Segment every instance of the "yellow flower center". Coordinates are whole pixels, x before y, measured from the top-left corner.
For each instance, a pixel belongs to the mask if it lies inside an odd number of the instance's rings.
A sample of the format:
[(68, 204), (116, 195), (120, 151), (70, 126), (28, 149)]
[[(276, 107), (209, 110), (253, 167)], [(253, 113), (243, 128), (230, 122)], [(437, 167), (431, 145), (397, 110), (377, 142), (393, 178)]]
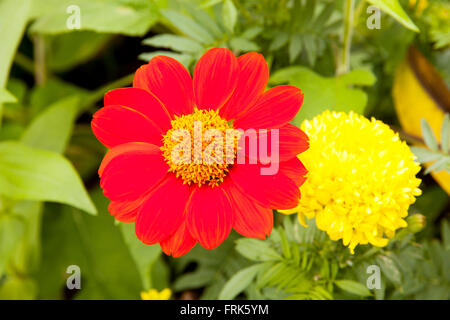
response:
[(192, 114), (180, 116), (171, 121), (172, 128), (163, 136), (163, 145), (161, 148), (165, 160), (170, 167), (169, 171), (175, 173), (176, 177), (182, 179), (187, 184), (208, 185), (212, 187), (219, 185), (227, 174), (231, 165), (236, 157), (237, 143), (239, 132), (232, 127), (232, 124), (219, 116), (218, 111), (210, 110), (196, 110)]

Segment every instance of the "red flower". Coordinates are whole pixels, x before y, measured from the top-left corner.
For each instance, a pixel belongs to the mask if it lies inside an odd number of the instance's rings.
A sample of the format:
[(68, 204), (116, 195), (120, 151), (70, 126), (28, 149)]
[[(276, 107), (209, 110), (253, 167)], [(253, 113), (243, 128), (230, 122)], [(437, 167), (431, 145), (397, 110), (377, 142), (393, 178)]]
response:
[[(299, 186), (304, 182), (306, 170), (296, 156), (308, 148), (307, 137), (301, 130), (288, 123), (299, 111), (304, 96), (299, 89), (293, 86), (280, 86), (264, 91), (268, 81), (268, 67), (262, 55), (255, 53), (248, 53), (236, 58), (229, 49), (215, 48), (205, 53), (197, 63), (192, 80), (187, 70), (177, 61), (165, 56), (157, 56), (137, 70), (132, 87), (112, 90), (105, 94), (104, 106), (93, 116), (92, 129), (97, 138), (109, 149), (99, 169), (100, 183), (105, 195), (111, 200), (109, 211), (118, 221), (135, 223), (136, 236), (146, 244), (159, 243), (166, 254), (178, 257), (189, 251), (197, 242), (207, 249), (215, 248), (226, 239), (232, 228), (245, 237), (264, 238), (271, 233), (273, 222), (272, 208), (288, 209), (296, 206), (300, 197)], [(279, 159), (275, 161), (279, 170), (271, 175), (261, 175), (261, 169), (270, 166), (261, 159), (255, 163), (247, 153), (245, 163), (222, 164), (212, 163), (178, 163), (171, 157), (179, 140), (173, 138), (176, 129), (195, 134), (194, 124), (201, 120), (200, 135), (208, 129), (215, 129), (224, 134), (226, 130), (247, 129), (279, 129)], [(196, 145), (195, 141), (187, 146), (194, 151), (194, 155), (184, 159), (193, 160), (196, 152), (205, 150), (205, 144)], [(259, 136), (270, 136), (263, 131), (258, 131)], [(230, 157), (236, 160), (236, 147)], [(225, 151), (218, 157), (225, 159)]]

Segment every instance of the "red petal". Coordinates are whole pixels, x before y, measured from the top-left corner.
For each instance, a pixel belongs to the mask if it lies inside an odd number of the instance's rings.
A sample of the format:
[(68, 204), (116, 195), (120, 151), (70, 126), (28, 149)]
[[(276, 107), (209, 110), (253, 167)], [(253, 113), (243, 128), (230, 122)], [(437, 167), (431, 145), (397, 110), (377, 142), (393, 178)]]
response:
[(216, 247), (226, 239), (231, 230), (232, 224), (232, 208), (229, 200), (224, 190), (220, 187), (204, 187), (196, 187), (193, 192), (189, 201), (187, 209), (187, 226), (190, 233), (197, 242), (207, 249), (212, 249)]
[(295, 157), (305, 151), (309, 148), (308, 137), (302, 130), (295, 126), (291, 124), (287, 124), (279, 128), (279, 142), (280, 140), (279, 149), (279, 155), (280, 161), (285, 161)]
[(143, 242), (151, 245), (162, 241), (166, 239), (175, 232), (184, 220), (184, 214), (186, 206), (191, 190), (188, 185), (184, 184), (172, 174), (168, 174), (165, 178), (151, 193), (145, 201), (138, 214), (135, 227), (137, 237)]
[(193, 79), (195, 97), (195, 101), (198, 109), (209, 109), (216, 110), (222, 106), (230, 97), (234, 91), (236, 87), (239, 75), (239, 66), (236, 58), (230, 50), (223, 48), (214, 48), (209, 50), (200, 58), (195, 67)]
[(146, 142), (158, 145), (162, 145), (162, 133), (161, 128), (144, 114), (132, 108), (121, 106), (106, 106), (97, 111), (94, 115), (91, 123), (92, 131), (99, 141), (107, 147), (110, 148), (129, 142)]
[(300, 89), (293, 86), (286, 85), (274, 87), (265, 92), (260, 99), (239, 118), (234, 122), (235, 128), (241, 128), (243, 129), (252, 128), (256, 129), (261, 128), (269, 129), (270, 128), (278, 128), (290, 122), (298, 112), (303, 102), (303, 95)]
[(139, 210), (145, 199), (145, 195), (135, 200), (129, 201), (111, 201), (108, 207), (109, 213), (113, 216), (119, 221), (127, 223), (134, 222), (137, 216)]
[(227, 193), (234, 211), (233, 212), (233, 227), (237, 232), (246, 237), (257, 238), (263, 239), (270, 234), (273, 226), (273, 214), (271, 209), (262, 207), (255, 201), (247, 196), (238, 188), (236, 186), (231, 179), (227, 179), (222, 185), (224, 189)]
[(234, 166), (233, 166), (229, 173), (229, 175), (244, 194), (247, 194), (259, 202), (259, 204), (266, 208), (289, 209), (297, 206), (300, 196), (299, 188), (297, 186), (291, 179), (279, 170), (275, 174), (269, 175), (265, 175), (261, 174), (261, 169), (263, 166), (259, 164), (239, 164)]
[[(254, 131), (254, 134), (242, 135), (238, 143), (239, 149), (239, 153), (243, 153), (249, 159), (266, 164), (270, 162), (281, 162), (286, 161), (295, 157), (309, 148), (308, 138), (304, 132), (295, 126), (290, 124), (286, 124), (280, 128)], [(252, 145), (256, 146), (253, 149)]]
[(145, 90), (138, 88), (118, 88), (105, 93), (104, 104), (106, 106), (112, 105), (129, 107), (141, 113), (147, 117), (160, 127), (163, 132), (167, 131), (171, 127), (170, 120), (171, 122), (170, 114), (160, 100), (151, 93)]
[(301, 161), (296, 157), (287, 161), (280, 163), (280, 172), (287, 176), (288, 177), (299, 187), (306, 181), (306, 176), (308, 172), (307, 170)]
[(194, 238), (190, 234), (187, 229), (185, 221), (179, 227), (177, 231), (167, 239), (161, 242), (160, 245), (164, 253), (168, 255), (172, 255), (174, 258), (179, 257), (185, 254), (191, 250), (195, 246), (196, 242)]
[(149, 91), (156, 95), (162, 102), (170, 113), (177, 115), (189, 114), (193, 112), (194, 103), (192, 79), (189, 73), (184, 66), (175, 59), (165, 56), (159, 56), (152, 58), (148, 64), (142, 66), (136, 71), (133, 82), (133, 87), (141, 88)]
[(126, 201), (135, 200), (141, 197), (159, 182), (167, 173), (168, 167), (163, 158), (159, 147), (146, 143), (135, 142), (120, 145), (111, 149), (105, 156), (99, 168), (99, 174), (101, 178), (100, 184), (106, 196), (110, 199), (116, 201)]
[(250, 52), (239, 57), (238, 60), (240, 71), (237, 85), (233, 94), (230, 98), (220, 110), (220, 115), (229, 120), (234, 119), (254, 104), (264, 91), (268, 82), (269, 74), (268, 66), (263, 56), (255, 52)]

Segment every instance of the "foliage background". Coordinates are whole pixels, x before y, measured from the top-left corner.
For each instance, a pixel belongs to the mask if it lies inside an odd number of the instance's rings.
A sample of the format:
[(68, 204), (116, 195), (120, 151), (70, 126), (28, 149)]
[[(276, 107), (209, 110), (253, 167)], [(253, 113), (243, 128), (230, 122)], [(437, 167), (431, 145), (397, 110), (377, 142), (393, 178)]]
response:
[[(162, 255), (159, 246), (145, 246), (136, 239), (133, 225), (116, 223), (107, 211), (108, 201), (98, 188), (97, 168), (105, 151), (92, 134), (89, 123), (92, 115), (102, 104), (103, 94), (110, 89), (130, 85), (134, 71), (154, 55), (165, 54), (176, 58), (191, 70), (202, 53), (214, 46), (227, 46), (238, 55), (248, 51), (259, 51), (265, 55), (271, 70), (270, 84), (291, 83), (305, 92), (305, 103), (293, 123), (297, 125), (326, 109), (356, 112), (375, 117), (389, 124), (411, 143), (425, 140), (428, 144), (415, 152), (441, 162), (429, 171), (444, 171), (449, 169), (448, 150), (444, 148), (445, 133), (439, 148), (429, 127), (424, 123), (424, 138), (407, 136), (402, 129), (394, 105), (392, 90), (396, 70), (411, 45), (417, 47), (436, 68), (448, 87), (450, 83), (450, 7), (449, 1), (319, 0), (109, 0), (0, 0), (0, 122), (0, 299), (138, 299), (142, 290), (172, 288), (175, 298), (323, 299), (450, 299), (450, 235), (448, 194), (428, 175), (421, 173), (423, 194), (411, 208), (411, 214), (420, 213), (426, 217), (426, 226), (401, 230), (386, 248), (358, 247), (354, 256), (339, 242), (333, 242), (310, 221), (311, 227), (305, 229), (292, 218), (276, 214), (274, 231), (268, 240), (244, 239), (234, 233), (218, 249), (207, 251), (198, 246), (185, 256), (176, 260)], [(380, 265), (382, 273), (382, 289), (369, 291), (365, 285), (367, 277), (366, 267), (373, 264)], [(82, 290), (67, 290), (68, 265), (80, 265), (82, 276)], [(371, 3), (382, 9), (380, 29), (367, 29), (367, 8)], [(72, 4), (81, 9), (81, 30), (69, 30), (65, 24), (72, 12), (66, 10)], [(424, 108), (407, 112), (423, 118), (433, 111)], [(406, 87), (401, 94), (407, 96), (416, 94)], [(350, 15), (346, 9), (350, 3), (354, 11)]]

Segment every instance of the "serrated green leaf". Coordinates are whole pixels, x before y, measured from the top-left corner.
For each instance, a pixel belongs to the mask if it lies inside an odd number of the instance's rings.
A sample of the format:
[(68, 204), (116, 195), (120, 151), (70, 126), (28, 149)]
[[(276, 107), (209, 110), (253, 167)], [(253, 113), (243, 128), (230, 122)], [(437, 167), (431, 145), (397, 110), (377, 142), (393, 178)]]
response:
[(223, 300), (227, 300), (234, 299), (240, 293), (247, 288), (256, 276), (259, 271), (261, 270), (262, 266), (261, 264), (257, 264), (246, 268), (241, 270), (231, 277), (225, 285), (219, 295), (218, 299)]
[(162, 55), (170, 57), (178, 61), (182, 64), (183, 64), (187, 69), (193, 60), (193, 58), (191, 55), (187, 54), (177, 53), (169, 51), (152, 51), (154, 52), (147, 53), (143, 53), (139, 55), (139, 59), (147, 62), (151, 60), (154, 56)]
[(224, 0), (222, 7), (222, 18), (224, 26), (231, 32), (234, 32), (234, 29), (237, 21), (238, 13), (236, 8), (232, 0)]
[(86, 191), (80, 178), (70, 162), (62, 156), (53, 152), (32, 148), (17, 142), (7, 141), (0, 143), (0, 194), (16, 200), (25, 200), (48, 201), (58, 202), (68, 204), (92, 214), (96, 214), (96, 209)]
[(182, 33), (187, 36), (204, 44), (208, 44), (213, 43), (214, 39), (210, 33), (204, 28), (197, 23), (191, 18), (178, 12), (171, 10), (165, 10), (161, 12), (165, 18)]
[(358, 282), (351, 280), (336, 280), (335, 283), (338, 287), (347, 292), (353, 294), (364, 297), (370, 296), (372, 295), (371, 293), (366, 286)]
[(438, 143), (430, 126), (425, 119), (421, 118), (421, 124), (422, 134), (425, 142), (428, 147), (433, 151), (438, 151)]
[(259, 51), (259, 46), (255, 43), (246, 39), (239, 37), (235, 37), (237, 38), (232, 38), (230, 41), (230, 46), (232, 50), (234, 50), (242, 52)]
[(419, 163), (426, 163), (431, 161), (435, 161), (441, 158), (442, 154), (435, 152), (429, 150), (421, 147), (415, 147), (414, 146), (410, 147), (411, 150), (418, 159)]
[(236, 250), (240, 253), (245, 257), (251, 260), (256, 261), (269, 261), (280, 260), (281, 256), (273, 249), (269, 245), (268, 243), (262, 240), (254, 239), (239, 239), (237, 241)]
[(427, 174), (431, 172), (435, 172), (446, 171), (450, 171), (450, 157), (448, 156), (444, 156), (442, 155), (438, 160), (431, 165), (425, 170), (425, 174)]
[(398, 268), (393, 259), (389, 257), (386, 255), (380, 255), (376, 258), (380, 266), (383, 275), (387, 278), (393, 283), (400, 286), (402, 278), (401, 273)]
[(270, 44), (269, 49), (271, 51), (275, 51), (279, 49), (285, 45), (288, 42), (289, 38), (288, 34), (280, 32), (279, 34), (278, 32)]
[(197, 42), (193, 40), (186, 37), (170, 34), (162, 34), (149, 38), (145, 39), (142, 43), (146, 45), (150, 45), (154, 47), (161, 48), (165, 48), (181, 52), (197, 53), (202, 51), (203, 47)]
[(302, 39), (301, 35), (297, 34), (295, 34), (291, 37), (289, 45), (289, 58), (291, 64), (298, 56), (301, 52), (303, 47)]

